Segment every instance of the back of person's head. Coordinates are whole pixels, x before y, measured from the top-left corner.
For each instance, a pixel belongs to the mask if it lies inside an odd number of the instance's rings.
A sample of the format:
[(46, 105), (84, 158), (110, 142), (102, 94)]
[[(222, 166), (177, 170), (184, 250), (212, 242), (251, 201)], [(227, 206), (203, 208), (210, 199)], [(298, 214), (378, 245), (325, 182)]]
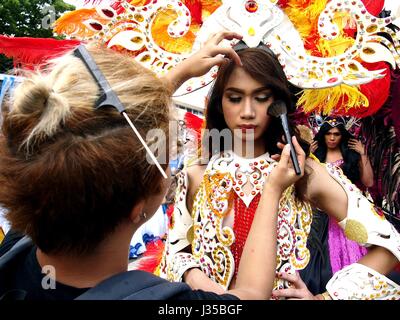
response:
[[(71, 53), (56, 60), (52, 70), (44, 74), (33, 74), (17, 88), (13, 97), (8, 103), (8, 111), (4, 117), (0, 147), (0, 202), (8, 211), (7, 216), (13, 228), (31, 237), (34, 243), (46, 254), (65, 253), (79, 255), (90, 253), (123, 222), (128, 219), (133, 208), (138, 202), (160, 192), (163, 179), (157, 167), (146, 160), (146, 151), (122, 115), (113, 107), (94, 109), (100, 92), (97, 84), (82, 61)], [(145, 137), (148, 130), (158, 128), (167, 133), (169, 115), (170, 91), (159, 78), (130, 58), (106, 49), (92, 47), (89, 51), (122, 103), (139, 132)]]

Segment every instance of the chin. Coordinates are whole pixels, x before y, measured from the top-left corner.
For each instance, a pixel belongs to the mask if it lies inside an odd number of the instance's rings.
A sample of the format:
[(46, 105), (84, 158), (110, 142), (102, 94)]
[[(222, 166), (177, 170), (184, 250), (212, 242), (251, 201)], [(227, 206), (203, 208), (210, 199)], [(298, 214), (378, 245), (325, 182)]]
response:
[(236, 134), (234, 135), (235, 139), (243, 140), (241, 141), (245, 142), (249, 142), (254, 141), (258, 138), (255, 135), (251, 134), (245, 134), (239, 135)]

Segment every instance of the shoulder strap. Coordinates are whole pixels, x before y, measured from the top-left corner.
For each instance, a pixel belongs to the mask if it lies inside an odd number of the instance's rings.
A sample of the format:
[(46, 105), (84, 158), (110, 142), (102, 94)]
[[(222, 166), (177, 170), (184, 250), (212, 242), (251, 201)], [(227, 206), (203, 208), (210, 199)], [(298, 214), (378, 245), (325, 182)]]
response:
[(192, 290), (186, 283), (173, 283), (147, 272), (137, 270), (133, 270), (118, 274), (105, 280), (96, 286), (90, 289), (83, 294), (76, 298), (76, 300), (163, 300), (168, 299), (178, 294)]

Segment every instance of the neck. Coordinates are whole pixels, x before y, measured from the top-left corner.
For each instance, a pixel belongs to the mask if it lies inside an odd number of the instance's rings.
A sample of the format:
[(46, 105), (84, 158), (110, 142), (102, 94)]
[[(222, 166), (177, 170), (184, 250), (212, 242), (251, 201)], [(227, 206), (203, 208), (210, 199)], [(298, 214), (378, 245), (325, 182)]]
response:
[(118, 227), (113, 234), (106, 239), (96, 248), (92, 254), (85, 256), (73, 256), (66, 254), (47, 254), (38, 249), (36, 254), (39, 264), (42, 268), (47, 265), (53, 266), (56, 271), (56, 281), (66, 285), (78, 288), (89, 288), (95, 286), (100, 282), (116, 274), (127, 271), (128, 263), (129, 244), (133, 233), (132, 227)]
[(255, 141), (244, 141), (240, 140), (239, 142), (234, 143), (234, 150), (233, 148), (234, 153), (243, 158), (247, 158), (249, 159), (256, 158), (266, 153), (266, 149), (264, 141), (261, 139), (259, 139)]
[(335, 146), (337, 147), (331, 149), (329, 148), (327, 149), (327, 153), (341, 153), (340, 147), (339, 146)]

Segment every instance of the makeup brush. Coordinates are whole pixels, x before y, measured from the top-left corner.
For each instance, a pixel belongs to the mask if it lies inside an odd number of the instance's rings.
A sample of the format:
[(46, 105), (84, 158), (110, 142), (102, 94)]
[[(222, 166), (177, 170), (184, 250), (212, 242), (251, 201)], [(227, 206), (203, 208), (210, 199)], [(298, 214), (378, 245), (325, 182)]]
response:
[(296, 174), (297, 175), (301, 175), (301, 172), (297, 157), (296, 152), (292, 143), (287, 116), (287, 108), (285, 103), (281, 100), (276, 100), (269, 106), (268, 111), (268, 115), (279, 118), (281, 119), (281, 123), (284, 131), (285, 138), (287, 142), (290, 146), (290, 153)]

